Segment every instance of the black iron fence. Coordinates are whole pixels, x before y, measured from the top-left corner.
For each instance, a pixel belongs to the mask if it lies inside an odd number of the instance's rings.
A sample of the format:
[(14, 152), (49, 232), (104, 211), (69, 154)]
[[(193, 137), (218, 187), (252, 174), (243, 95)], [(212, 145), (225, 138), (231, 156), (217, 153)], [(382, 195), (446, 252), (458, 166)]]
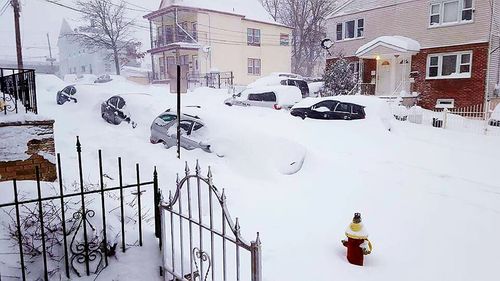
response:
[(19, 113), (20, 111), (38, 113), (36, 94), (35, 71), (31, 69), (22, 69), (0, 68), (0, 92), (2, 93), (0, 97), (0, 109), (5, 115), (9, 112)]
[[(95, 274), (104, 269), (109, 263), (108, 257), (115, 255), (118, 242), (110, 243), (108, 237), (108, 231), (111, 227), (107, 221), (106, 202), (106, 195), (114, 194), (119, 191), (120, 231), (116, 238), (120, 237), (120, 244), (122, 252), (126, 252), (126, 235), (125, 210), (126, 206), (124, 192), (131, 189), (137, 210), (138, 238), (138, 246), (143, 246), (143, 235), (142, 224), (144, 219), (143, 215), (141, 196), (146, 187), (153, 187), (156, 201), (158, 192), (158, 177), (155, 167), (151, 181), (140, 181), (140, 164), (135, 165), (136, 182), (131, 184), (123, 184), (122, 158), (118, 157), (118, 186), (109, 187), (104, 184), (104, 177), (110, 177), (103, 172), (102, 151), (98, 150), (99, 185), (92, 188), (85, 186), (84, 182), (81, 151), (82, 147), (77, 137), (76, 149), (79, 175), (75, 193), (64, 193), (62, 168), (60, 154), (57, 154), (58, 176), (58, 184), (59, 190), (57, 195), (42, 197), (42, 190), (40, 178), (41, 172), (37, 166), (34, 172), (36, 176), (37, 198), (28, 200), (19, 200), (19, 194), (18, 181), (13, 180), (13, 202), (0, 204), (0, 210), (10, 209), (15, 213), (11, 216), (14, 225), (11, 229), (11, 237), (17, 240), (19, 254), (20, 276), (16, 278), (21, 280), (34, 279), (39, 279), (47, 281), (51, 278), (59, 279), (53, 276), (55, 272), (49, 269), (49, 259), (52, 254), (51, 249), (59, 244), (62, 249), (62, 263), (61, 270), (67, 278), (71, 278), (72, 273), (77, 276)], [(33, 250), (33, 239), (38, 239), (40, 246), (36, 249), (42, 261), (43, 267), (42, 276), (28, 276), (28, 272), (33, 272), (33, 262), (26, 262), (34, 256), (27, 254), (26, 250)], [(94, 218), (96, 213), (91, 206), (87, 197), (92, 195), (100, 197), (101, 220)], [(31, 210), (32, 218), (25, 218), (21, 212), (21, 208), (25, 210)], [(97, 228), (95, 224), (102, 224), (102, 230), (96, 236)], [(68, 208), (68, 201), (72, 200), (76, 208)], [(159, 219), (155, 210), (155, 222), (158, 226)], [(35, 233), (27, 233), (27, 229)]]
[(232, 88), (234, 85), (234, 76), (232, 71), (228, 72), (214, 72), (202, 74), (198, 73), (188, 73), (187, 77), (188, 81), (188, 85), (189, 89), (192, 89), (200, 87), (207, 87), (220, 89), (223, 88)]
[[(162, 272), (166, 280), (176, 281), (241, 280), (242, 275), (244, 280), (262, 281), (262, 249), (258, 232), (255, 240), (249, 243), (241, 236), (241, 228), (237, 217), (234, 222), (228, 211), (226, 197), (224, 191), (220, 192), (214, 185), (210, 166), (206, 177), (201, 175), (201, 169), (197, 161), (194, 174), (191, 173), (186, 162), (185, 175), (182, 179), (177, 178), (175, 194), (170, 193), (167, 202), (163, 201), (160, 194), (156, 195), (157, 215), (161, 220), (157, 226), (156, 234), (160, 241), (163, 259)], [(247, 259), (242, 259), (242, 254), (246, 254)]]

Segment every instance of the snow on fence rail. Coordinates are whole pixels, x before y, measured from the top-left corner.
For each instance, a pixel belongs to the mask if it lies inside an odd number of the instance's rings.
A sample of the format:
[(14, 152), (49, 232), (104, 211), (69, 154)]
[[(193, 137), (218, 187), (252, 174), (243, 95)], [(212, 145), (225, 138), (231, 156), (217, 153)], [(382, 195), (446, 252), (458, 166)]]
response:
[(488, 135), (500, 136), (500, 118), (493, 114), (493, 108), (491, 103), (487, 102), (487, 103), (467, 107), (450, 109), (443, 109), (427, 110), (417, 106), (409, 108), (402, 106), (391, 106), (392, 114), (395, 119), (404, 122), (408, 122), (416, 124), (420, 124), (444, 129)]

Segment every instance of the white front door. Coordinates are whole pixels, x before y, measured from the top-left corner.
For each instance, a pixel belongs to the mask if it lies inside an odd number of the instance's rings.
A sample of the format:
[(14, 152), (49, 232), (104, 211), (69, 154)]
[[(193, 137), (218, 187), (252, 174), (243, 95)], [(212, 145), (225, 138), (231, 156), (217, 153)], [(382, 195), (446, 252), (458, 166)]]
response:
[(409, 78), (411, 70), (411, 57), (402, 57), (404, 58), (399, 58), (395, 61), (397, 62), (396, 69), (395, 79), (396, 83), (396, 91), (398, 95), (401, 91), (405, 91), (407, 93), (411, 92), (410, 91), (410, 83)]
[(384, 59), (380, 59), (377, 63), (377, 73), (376, 90), (376, 94), (379, 95), (390, 95), (392, 94), (392, 90), (391, 71), (393, 66), (392, 65), (393, 61), (392, 60)]

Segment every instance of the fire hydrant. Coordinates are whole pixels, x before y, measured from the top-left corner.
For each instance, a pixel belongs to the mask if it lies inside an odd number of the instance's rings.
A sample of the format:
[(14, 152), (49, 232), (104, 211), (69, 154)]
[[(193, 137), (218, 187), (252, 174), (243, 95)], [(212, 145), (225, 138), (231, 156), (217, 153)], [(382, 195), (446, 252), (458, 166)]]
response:
[(352, 222), (346, 230), (345, 235), (347, 236), (347, 240), (342, 240), (342, 244), (347, 248), (347, 258), (350, 263), (356, 265), (363, 266), (364, 255), (370, 254), (372, 250), (372, 246), (370, 241), (368, 239), (368, 234), (363, 226), (360, 213), (355, 213)]

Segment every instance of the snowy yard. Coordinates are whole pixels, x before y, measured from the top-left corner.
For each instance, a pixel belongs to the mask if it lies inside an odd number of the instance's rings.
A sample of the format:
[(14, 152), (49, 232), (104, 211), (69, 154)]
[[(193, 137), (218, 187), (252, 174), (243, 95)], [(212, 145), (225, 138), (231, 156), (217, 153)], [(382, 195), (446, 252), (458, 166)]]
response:
[[(106, 166), (114, 167), (118, 156), (123, 157), (126, 181), (134, 183), (134, 163), (141, 163), (143, 179), (151, 177), (153, 166), (158, 167), (160, 186), (166, 194), (175, 188), (176, 173), (184, 172), (184, 160), (192, 165), (198, 158), (204, 171), (209, 164), (212, 168), (215, 186), (225, 189), (231, 214), (240, 218), (243, 236), (248, 240), (253, 240), (257, 231), (261, 232), (264, 279), (269, 281), (308, 280), (326, 281), (335, 280), (493, 280), (500, 262), (500, 244), (494, 241), (500, 231), (500, 137), (443, 130), (389, 119), (383, 112), (384, 105), (373, 97), (361, 97), (358, 102), (366, 104), (367, 119), (352, 121), (329, 121), (294, 118), (287, 111), (264, 108), (227, 106), (222, 102), (230, 96), (226, 91), (202, 88), (183, 96), (183, 105), (200, 105), (207, 128), (215, 135), (214, 147), (224, 151), (224, 158), (198, 150), (182, 151), (182, 160), (177, 160), (175, 148), (166, 149), (160, 144), (150, 144), (149, 131), (152, 120), (164, 110), (175, 106), (176, 98), (163, 86), (141, 86), (118, 77), (106, 84), (78, 83), (78, 103), (56, 104), (55, 95), (66, 84), (52, 76), (39, 75), (37, 91), (40, 114), (55, 119), (56, 150), (61, 154), (63, 163), (75, 163), (75, 137), (79, 135), (82, 142), (84, 162), (88, 167), (85, 178), (98, 184), (98, 172), (90, 169), (97, 166), (97, 150), (102, 148)], [(158, 280), (159, 252), (153, 234), (154, 225), (146, 224), (144, 248), (134, 248), (125, 254), (118, 253), (119, 263), (112, 260), (110, 267), (99, 276), (98, 280)], [(361, 212), (374, 247), (373, 253), (365, 258), (365, 267), (353, 266), (347, 262), (341, 240), (354, 212)], [(134, 129), (126, 123), (116, 127), (107, 123), (100, 117), (100, 103), (115, 94), (125, 94), (134, 100), (128, 107), (138, 127)], [(292, 176), (282, 172), (283, 162), (289, 152), (305, 153), (303, 168)], [(10, 183), (2, 183), (2, 202), (11, 201)], [(74, 181), (77, 173), (67, 169), (66, 182)], [(104, 171), (116, 178), (117, 169)], [(13, 255), (0, 255), (0, 260), (12, 259)]]

